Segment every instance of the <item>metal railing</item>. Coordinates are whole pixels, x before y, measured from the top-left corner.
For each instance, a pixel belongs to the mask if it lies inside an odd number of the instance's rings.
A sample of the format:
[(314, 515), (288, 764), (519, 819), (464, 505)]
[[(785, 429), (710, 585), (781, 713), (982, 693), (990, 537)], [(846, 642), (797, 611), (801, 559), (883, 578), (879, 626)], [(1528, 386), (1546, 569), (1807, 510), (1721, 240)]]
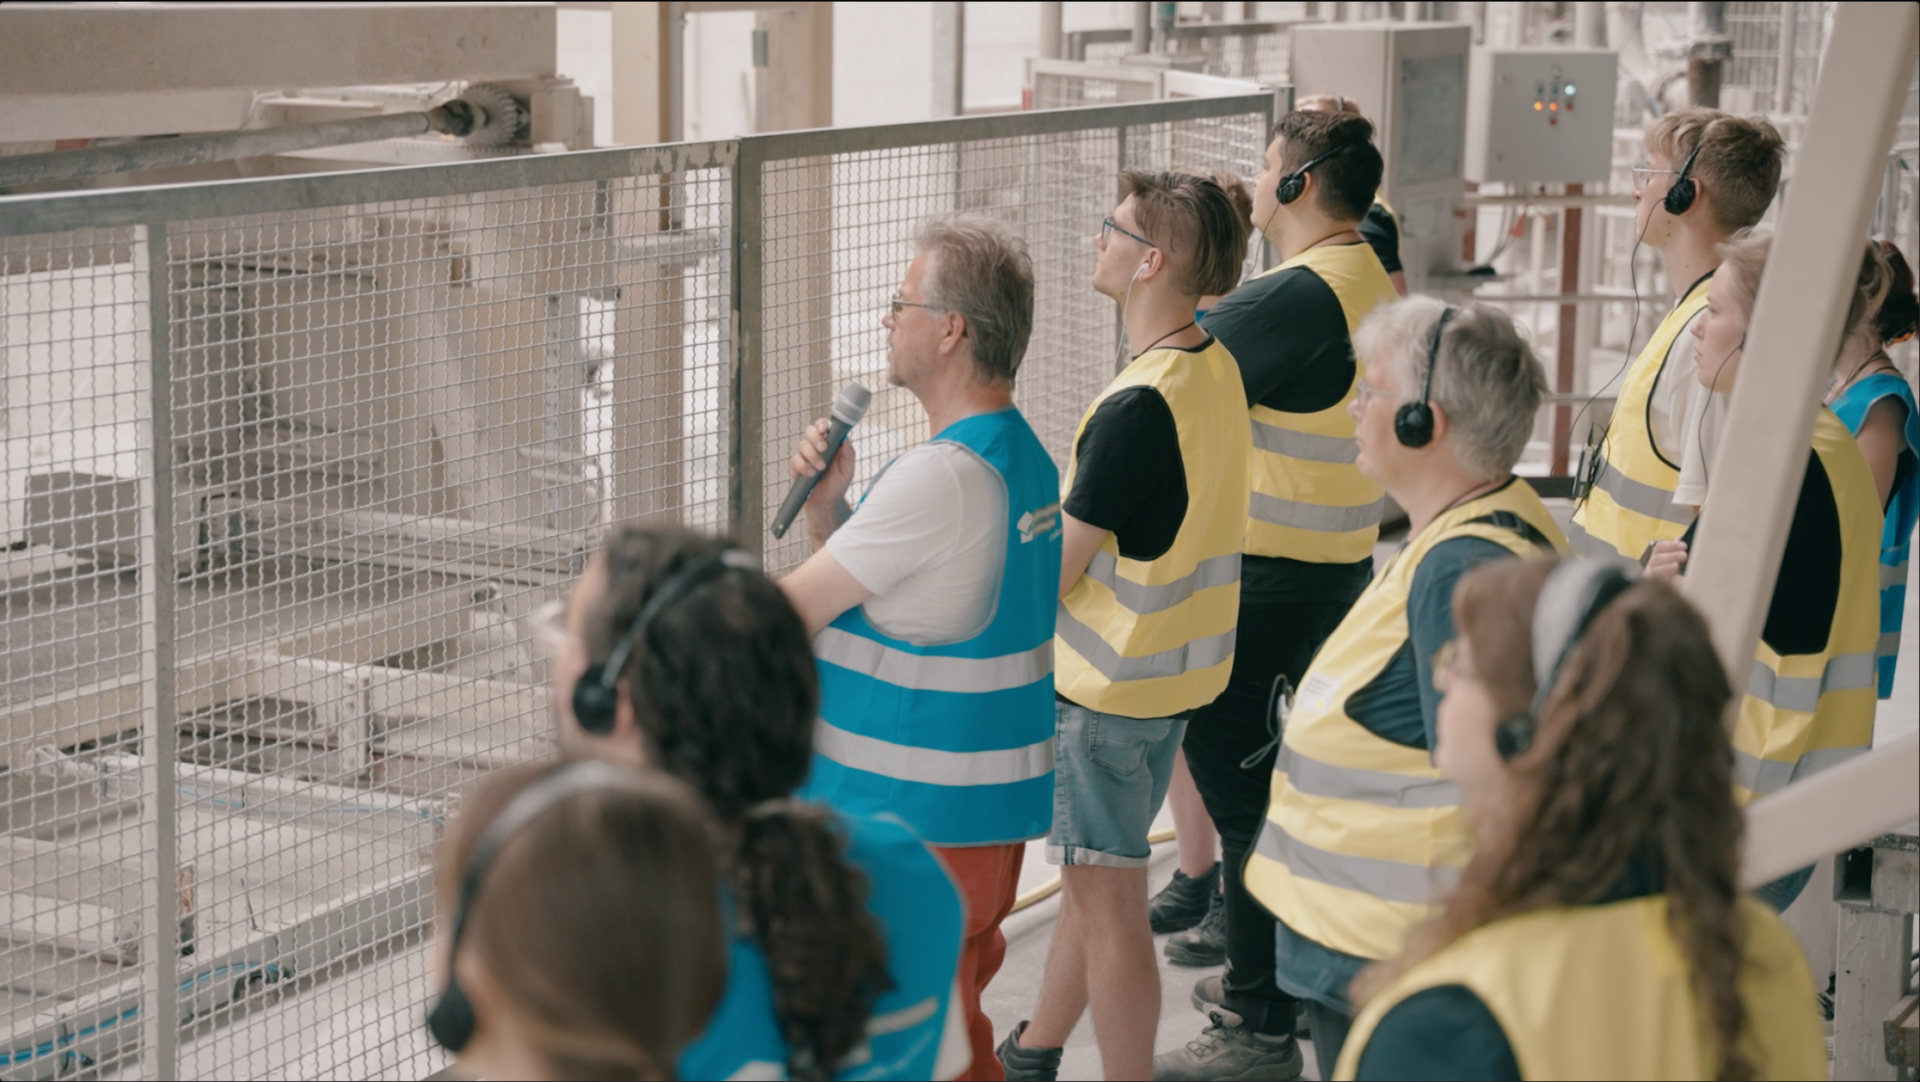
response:
[[(1088, 287), (1094, 234), (1122, 166), (1257, 169), (1274, 102), (1264, 93), (355, 173), (0, 198), (0, 635), (0, 869), (0, 947), (8, 971), (0, 1025), (0, 1076), (143, 1073), (158, 1077), (421, 1077), (443, 1064), (418, 1025), (427, 996), (431, 856), (442, 826), (472, 779), (550, 747), (543, 666), (527, 651), (517, 622), (568, 585), (610, 522), (640, 518), (731, 532), (758, 549), (796, 431), (850, 378), (879, 390), (860, 432), (858, 483), (927, 432), (909, 396), (885, 386), (882, 313), (922, 218), (955, 208), (1000, 216), (1029, 240), (1037, 277), (1037, 314), (1017, 400), (1056, 457), (1115, 365), (1114, 310)], [(772, 571), (805, 555), (792, 541), (763, 552)]]

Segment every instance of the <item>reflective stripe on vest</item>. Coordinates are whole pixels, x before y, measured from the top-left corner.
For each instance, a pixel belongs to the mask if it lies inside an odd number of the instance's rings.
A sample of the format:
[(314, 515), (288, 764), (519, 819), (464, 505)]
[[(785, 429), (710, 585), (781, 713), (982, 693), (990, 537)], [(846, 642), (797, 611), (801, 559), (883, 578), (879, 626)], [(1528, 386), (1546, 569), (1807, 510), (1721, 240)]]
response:
[[(1877, 695), (1883, 699), (1891, 697), (1904, 615), (1905, 591), (1912, 540), (1920, 510), (1920, 472), (1909, 471), (1899, 487), (1891, 491), (1884, 508), (1884, 522), (1880, 545), (1880, 643), (1878, 651)], [(1905, 378), (1897, 373), (1877, 373), (1849, 385), (1831, 406), (1836, 415), (1856, 437), (1871, 410), (1882, 398), (1895, 397), (1905, 405), (1906, 414), (1902, 432), (1905, 452), (1920, 457), (1920, 406)]]
[[(1871, 747), (1875, 712), (1876, 654), (1880, 639), (1878, 577), (1881, 522), (1877, 493), (1865, 460), (1847, 429), (1832, 412), (1823, 408), (1817, 413), (1812, 439), (1813, 450), (1831, 485), (1839, 519), (1841, 543), (1839, 593), (1823, 653), (1780, 656), (1761, 640), (1747, 680), (1733, 734), (1736, 796), (1743, 802), (1818, 772)], [(1792, 575), (1799, 569), (1783, 566), (1780, 575)]]
[[(1134, 560), (1120, 554), (1115, 536), (1108, 534), (1084, 574), (1058, 604), (1055, 616), (1056, 684), (1062, 696), (1090, 710), (1138, 718), (1167, 717), (1207, 704), (1224, 689), (1231, 667), (1237, 622), (1241, 553), (1246, 530), (1250, 446), (1244, 390), (1236, 363), (1217, 339), (1194, 351), (1155, 348), (1135, 359), (1087, 410), (1073, 443), (1076, 451), (1087, 422), (1107, 397), (1128, 387), (1150, 386), (1163, 396), (1176, 422), (1188, 496), (1187, 515), (1171, 547), (1154, 560)], [(1070, 459), (1064, 488), (1070, 493), (1078, 457)]]
[[(1008, 409), (964, 418), (935, 436), (972, 454), (1004, 484), (1008, 502), (1004, 562), (991, 620), (976, 636), (954, 644), (920, 645), (892, 638), (871, 625), (859, 607), (844, 613), (814, 639), (822, 692), (814, 763), (801, 794), (858, 815), (895, 814), (933, 845), (984, 845), (1023, 841), (1046, 834), (1052, 819), (1053, 598), (1057, 596), (1060, 552), (1057, 474), (1051, 458), (1017, 411)], [(1034, 521), (1053, 524), (1036, 534)]]
[[(1336, 1079), (1354, 1079), (1373, 1032), (1390, 1010), (1418, 992), (1444, 986), (1463, 986), (1483, 1003), (1507, 1038), (1522, 1078), (1533, 1080), (1608, 1078), (1710, 1079), (1719, 1075), (1720, 1055), (1695, 994), (1692, 965), (1673, 935), (1665, 895), (1601, 905), (1545, 909), (1495, 921), (1472, 931), (1409, 968), (1357, 1012), (1333, 1074)], [(1776, 914), (1751, 898), (1739, 899), (1738, 927), (1742, 929), (1743, 964), (1736, 983), (1745, 1015), (1741, 1045), (1761, 1079), (1825, 1078), (1827, 1070), (1825, 1040), (1813, 998), (1806, 994), (1811, 976), (1800, 947)]]
[(976, 658), (928, 655), (908, 652), (830, 626), (819, 633), (814, 642), (814, 654), (822, 660), (908, 690), (983, 693), (1024, 687), (1049, 676), (1053, 670), (1053, 645), (1051, 640), (1021, 652), (993, 657)]
[[(1345, 410), (1354, 393), (1352, 388), (1328, 408), (1307, 414), (1283, 412), (1256, 404), (1250, 409), (1252, 493), (1246, 550), (1251, 556), (1288, 558), (1309, 563), (1355, 563), (1371, 556), (1385, 502), (1380, 487), (1357, 471), (1353, 421)], [(1341, 306), (1349, 338), (1368, 313), (1397, 297), (1390, 278), (1372, 249), (1365, 243), (1312, 247), (1265, 274), (1306, 267), (1333, 291)]]
[(1688, 323), (1705, 307), (1709, 278), (1702, 278), (1662, 320), (1628, 372), (1606, 430), (1594, 487), (1576, 510), (1567, 534), (1574, 551), (1589, 557), (1620, 556), (1637, 562), (1655, 541), (1680, 538), (1694, 514), (1672, 502), (1679, 481), (1678, 469), (1661, 456), (1649, 427), (1648, 412), (1651, 397), (1664, 371), (1670, 350)]
[(969, 752), (950, 752), (895, 743), (853, 733), (821, 720), (816, 724), (816, 747), (820, 754), (846, 767), (903, 781), (945, 786), (1005, 785), (1049, 776), (1054, 768), (1053, 743), (1051, 739), (1016, 748)]
[(1407, 599), (1419, 565), (1429, 551), (1445, 541), (1466, 537), (1487, 539), (1524, 558), (1540, 551), (1529, 529), (1559, 552), (1567, 547), (1552, 518), (1531, 487), (1517, 480), (1435, 518), (1381, 570), (1313, 660), (1300, 685), (1276, 761), (1266, 822), (1244, 870), (1248, 890), (1291, 930), (1333, 950), (1367, 958), (1388, 958), (1399, 950), (1407, 931), (1431, 913), (1432, 906), (1453, 883), (1471, 853), (1461, 791), (1434, 769), (1428, 750), (1392, 743), (1349, 717), (1345, 703), (1380, 675), (1409, 641)]

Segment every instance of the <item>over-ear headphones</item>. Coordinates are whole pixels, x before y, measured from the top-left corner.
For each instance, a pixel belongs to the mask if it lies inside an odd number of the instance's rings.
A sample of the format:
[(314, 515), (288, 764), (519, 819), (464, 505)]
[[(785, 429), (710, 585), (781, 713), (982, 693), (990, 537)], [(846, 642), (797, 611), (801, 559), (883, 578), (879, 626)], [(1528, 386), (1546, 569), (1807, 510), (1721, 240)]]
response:
[(1622, 565), (1604, 560), (1566, 559), (1550, 572), (1535, 602), (1531, 639), (1531, 659), (1537, 688), (1526, 711), (1504, 718), (1495, 729), (1495, 746), (1503, 760), (1510, 761), (1529, 749), (1535, 734), (1538, 718), (1550, 697), (1560, 670), (1597, 614), (1636, 582)]
[(446, 961), (446, 980), (442, 993), (427, 1015), (426, 1026), (435, 1040), (450, 1052), (460, 1052), (472, 1038), (476, 1024), (472, 1003), (458, 984), (453, 967), (472, 905), (490, 866), (505, 843), (545, 812), (574, 797), (588, 792), (634, 788), (633, 772), (602, 761), (588, 760), (564, 764), (518, 793), (488, 825), (475, 847), (460, 881)]
[(1444, 327), (1458, 309), (1446, 305), (1436, 323), (1430, 340), (1426, 366), (1419, 401), (1402, 404), (1394, 415), (1394, 433), (1402, 445), (1411, 448), (1424, 447), (1432, 440), (1434, 425), (1434, 419), (1430, 401), (1432, 384)]
[(1704, 142), (1706, 133), (1704, 128), (1695, 146), (1690, 152), (1663, 199), (1663, 208), (1673, 216), (1683, 215), (1693, 204), (1697, 196), (1697, 183), (1690, 177), (1690, 172)]
[(1296, 170), (1281, 178), (1276, 191), (1279, 204), (1286, 205), (1293, 203), (1303, 194), (1306, 182), (1306, 175), (1317, 165), (1351, 148), (1353, 143), (1332, 149), (1312, 158)]
[(571, 698), (572, 709), (576, 721), (586, 732), (601, 735), (612, 731), (616, 715), (619, 678), (650, 625), (666, 608), (694, 589), (728, 569), (749, 570), (758, 568), (752, 557), (736, 549), (728, 549), (705, 560), (697, 562), (667, 579), (646, 601), (625, 633), (616, 641), (605, 662), (589, 666), (575, 683)]

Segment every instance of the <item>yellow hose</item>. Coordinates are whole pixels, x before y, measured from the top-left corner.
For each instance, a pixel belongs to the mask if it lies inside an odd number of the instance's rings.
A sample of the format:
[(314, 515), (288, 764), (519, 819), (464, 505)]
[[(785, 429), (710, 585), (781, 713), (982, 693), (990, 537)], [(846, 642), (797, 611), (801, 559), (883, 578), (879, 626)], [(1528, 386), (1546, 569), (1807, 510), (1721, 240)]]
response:
[[(1018, 912), (1050, 897), (1059, 891), (1061, 884), (1060, 876), (1055, 877), (1035, 888), (1018, 896), (1010, 912)], [(1158, 844), (1171, 840), (1176, 836), (1174, 830), (1170, 828), (1151, 833), (1148, 838), (1149, 845)]]

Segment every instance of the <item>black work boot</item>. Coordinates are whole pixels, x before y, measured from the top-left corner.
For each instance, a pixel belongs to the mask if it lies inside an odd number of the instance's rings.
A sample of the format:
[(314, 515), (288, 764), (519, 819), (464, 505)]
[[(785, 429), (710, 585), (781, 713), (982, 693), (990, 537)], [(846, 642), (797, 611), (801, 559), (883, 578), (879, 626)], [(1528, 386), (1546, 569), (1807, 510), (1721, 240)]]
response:
[(1217, 861), (1209, 871), (1197, 878), (1191, 878), (1176, 869), (1172, 881), (1149, 901), (1150, 930), (1157, 935), (1188, 930), (1201, 922), (1208, 913), (1209, 899), (1218, 894), (1221, 865)]
[(1062, 1058), (1062, 1049), (1023, 1048), (1018, 1042), (1028, 1023), (1023, 1019), (1009, 1034), (997, 1048), (996, 1054), (1008, 1082), (1055, 1082)]
[(1176, 965), (1198, 967), (1222, 965), (1226, 959), (1225, 905), (1223, 897), (1216, 891), (1211, 896), (1211, 903), (1203, 919), (1191, 929), (1174, 936), (1167, 941), (1164, 952), (1168, 960)]
[[(1224, 974), (1214, 974), (1202, 978), (1194, 985), (1190, 994), (1190, 1001), (1195, 1010), (1205, 1015), (1223, 1007), (1225, 1003)], [(1297, 1039), (1310, 1040), (1306, 1009), (1302, 1008), (1296, 1010), (1294, 1034)]]
[(1300, 1045), (1292, 1035), (1261, 1035), (1248, 1028), (1239, 1014), (1217, 1007), (1209, 1013), (1210, 1025), (1195, 1039), (1182, 1048), (1154, 1057), (1152, 1076), (1156, 1082), (1202, 1082), (1206, 1080), (1231, 1080), (1235, 1082), (1288, 1082), (1299, 1077), (1304, 1063)]

